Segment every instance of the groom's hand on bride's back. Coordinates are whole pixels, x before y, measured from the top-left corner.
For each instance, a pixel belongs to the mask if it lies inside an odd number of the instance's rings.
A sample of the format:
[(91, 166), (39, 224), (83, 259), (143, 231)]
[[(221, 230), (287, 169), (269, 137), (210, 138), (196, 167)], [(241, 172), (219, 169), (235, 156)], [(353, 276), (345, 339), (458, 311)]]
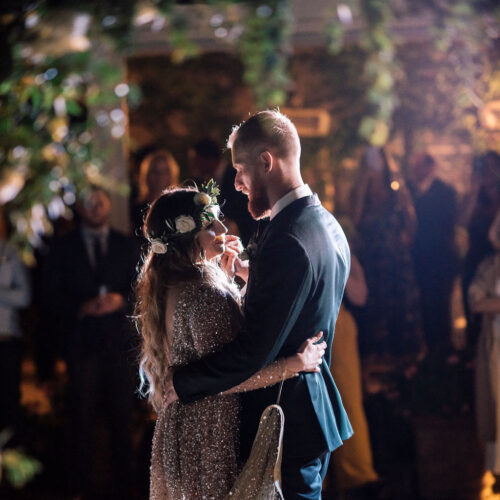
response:
[(172, 403), (178, 400), (178, 396), (175, 390), (173, 383), (173, 379), (174, 369), (171, 367), (169, 367), (165, 378), (164, 385), (164, 403), (165, 409)]

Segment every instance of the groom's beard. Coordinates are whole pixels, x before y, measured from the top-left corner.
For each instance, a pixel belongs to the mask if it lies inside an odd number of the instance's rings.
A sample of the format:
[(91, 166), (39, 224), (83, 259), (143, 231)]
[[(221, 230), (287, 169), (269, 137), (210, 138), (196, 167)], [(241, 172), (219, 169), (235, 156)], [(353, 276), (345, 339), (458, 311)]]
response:
[(271, 209), (268, 197), (263, 185), (261, 184), (259, 185), (253, 185), (251, 192), (248, 196), (248, 208), (250, 213), (255, 220), (261, 219), (270, 215), (270, 209)]

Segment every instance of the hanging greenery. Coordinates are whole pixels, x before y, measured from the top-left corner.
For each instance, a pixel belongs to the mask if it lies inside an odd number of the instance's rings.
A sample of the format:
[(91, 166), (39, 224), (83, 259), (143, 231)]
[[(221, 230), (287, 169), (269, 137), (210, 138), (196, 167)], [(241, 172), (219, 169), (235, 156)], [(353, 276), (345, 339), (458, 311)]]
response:
[(42, 54), (33, 50), (29, 45), (18, 44), (13, 52), (13, 71), (0, 85), (0, 157), (2, 165), (0, 184), (0, 204), (8, 203), (8, 214), (14, 229), (12, 240), (21, 250), (25, 259), (29, 262), (32, 248), (40, 243), (41, 235), (50, 233), (53, 219), (72, 216), (69, 209), (75, 202), (78, 194), (91, 182), (98, 183), (120, 190), (124, 186), (114, 185), (100, 173), (106, 151), (93, 151), (96, 135), (105, 133), (115, 140), (120, 140), (126, 132), (126, 118), (121, 102), (127, 95), (132, 104), (137, 100), (136, 91), (123, 81), (121, 68), (94, 57), (89, 50), (53, 55)]
[(288, 58), (291, 53), (290, 39), (292, 18), (290, 3), (286, 0), (273, 0), (260, 5), (252, 5), (246, 21), (245, 29), (242, 35), (240, 43), (240, 50), (241, 58), (245, 68), (244, 78), (247, 84), (254, 90), (257, 103), (263, 107), (284, 105), (286, 100), (289, 81), (287, 69)]
[[(41, 235), (50, 232), (53, 219), (70, 214), (69, 209), (83, 189), (91, 182), (107, 183), (107, 187), (118, 189), (101, 173), (106, 152), (95, 145), (124, 139), (126, 128), (126, 106), (134, 106), (139, 100), (138, 90), (125, 81), (120, 60), (112, 55), (125, 51), (133, 42), (134, 25), (150, 25), (152, 30), (164, 33), (171, 48), (172, 60), (178, 62), (197, 55), (200, 49), (190, 37), (190, 6), (171, 0), (156, 0), (150, 3), (128, 0), (119, 3), (86, 1), (79, 2), (77, 10), (56, 0), (47, 0), (32, 4), (19, 3), (4, 12), (0, 20), (0, 40), (5, 56), (0, 63), (0, 205), (7, 205), (7, 213), (14, 230), (13, 239), (29, 261), (32, 247), (39, 244)], [(499, 9), (493, 0), (456, 1), (426, 0), (404, 3), (381, 0), (344, 0), (325, 11), (330, 50), (337, 55), (348, 54), (354, 43), (361, 52), (362, 68), (358, 78), (365, 90), (362, 96), (363, 116), (357, 123), (359, 140), (382, 146), (397, 126), (406, 126), (398, 112), (406, 104), (412, 106), (416, 117), (429, 113), (429, 96), (415, 95), (416, 101), (426, 105), (421, 107), (414, 104), (405, 82), (408, 60), (394, 32), (394, 24), (400, 19), (431, 12), (436, 21), (428, 38), (434, 43), (437, 56), (451, 64), (451, 80), (444, 76), (436, 83), (438, 92), (445, 92), (451, 81), (457, 82), (455, 119), (475, 137), (480, 137), (477, 117), (485, 98), (497, 100), (500, 86), (497, 59), (491, 57), (491, 48), (498, 38)], [(243, 65), (244, 79), (253, 92), (258, 107), (285, 105), (291, 88), (288, 72), (293, 20), (293, 2), (285, 0), (247, 1), (213, 0), (205, 3), (221, 13), (209, 20), (215, 32), (236, 48)], [(354, 42), (350, 29), (355, 22), (362, 28)], [(241, 17), (225, 15), (235, 8)]]

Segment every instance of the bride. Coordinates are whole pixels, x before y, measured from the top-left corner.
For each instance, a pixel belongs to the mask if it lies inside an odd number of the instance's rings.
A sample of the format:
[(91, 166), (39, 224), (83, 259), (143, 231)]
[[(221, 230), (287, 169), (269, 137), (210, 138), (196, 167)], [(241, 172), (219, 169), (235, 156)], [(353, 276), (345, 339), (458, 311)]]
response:
[(136, 289), (137, 298), (136, 319), (142, 338), (141, 367), (141, 385), (158, 415), (153, 441), (151, 469), (150, 499), (167, 500), (222, 499), (228, 494), (238, 474), (239, 392), (270, 386), (304, 371), (318, 371), (325, 344), (314, 344), (320, 337), (308, 339), (296, 355), (275, 361), (241, 384), (223, 393), (186, 405), (177, 401), (167, 406), (164, 402), (164, 383), (169, 367), (177, 367), (191, 362), (218, 350), (233, 339), (241, 326), (240, 297), (238, 289), (218, 264), (221, 256), (236, 252), (239, 241), (234, 237), (227, 237), (217, 202), (218, 188), (211, 182), (200, 191), (193, 188), (176, 188), (165, 191), (150, 207), (144, 225), (144, 234), (150, 244), (141, 269)]

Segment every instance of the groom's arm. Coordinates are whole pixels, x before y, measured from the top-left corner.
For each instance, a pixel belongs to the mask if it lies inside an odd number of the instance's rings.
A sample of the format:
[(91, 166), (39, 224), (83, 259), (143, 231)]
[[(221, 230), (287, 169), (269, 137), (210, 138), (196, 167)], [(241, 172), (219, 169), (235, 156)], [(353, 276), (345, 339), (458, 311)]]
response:
[(297, 239), (289, 234), (264, 247), (255, 272), (252, 276), (253, 283), (251, 293), (246, 297), (245, 312), (245, 325), (234, 341), (228, 344), (220, 351), (176, 370), (173, 377), (174, 388), (180, 400), (185, 404), (226, 390), (244, 381), (276, 358), (283, 344), (294, 325), (307, 299), (313, 280), (312, 268), (305, 250)]

